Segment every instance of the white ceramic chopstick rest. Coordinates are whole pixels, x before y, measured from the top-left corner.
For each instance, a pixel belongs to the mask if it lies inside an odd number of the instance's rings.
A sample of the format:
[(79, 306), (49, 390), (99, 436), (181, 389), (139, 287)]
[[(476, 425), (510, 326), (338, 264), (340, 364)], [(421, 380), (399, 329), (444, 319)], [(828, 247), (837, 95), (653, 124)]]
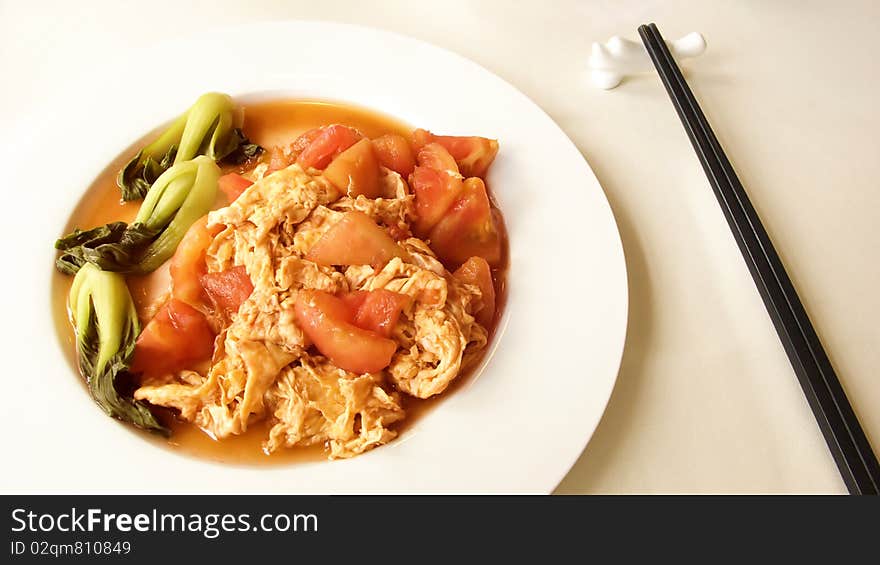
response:
[[(626, 39), (619, 36), (612, 36), (604, 45), (594, 41), (588, 63), (592, 83), (595, 87), (608, 90), (618, 86), (625, 76), (638, 73), (652, 71), (654, 67), (644, 45), (640, 42)], [(698, 56), (706, 50), (707, 45), (704, 37), (699, 32), (692, 32), (677, 40), (667, 42), (670, 51), (677, 60)]]

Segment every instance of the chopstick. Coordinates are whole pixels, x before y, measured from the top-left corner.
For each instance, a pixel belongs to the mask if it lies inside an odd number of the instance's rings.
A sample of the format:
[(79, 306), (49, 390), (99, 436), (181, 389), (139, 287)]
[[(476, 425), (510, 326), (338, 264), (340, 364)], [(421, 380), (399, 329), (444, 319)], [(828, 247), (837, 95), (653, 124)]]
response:
[(880, 494), (880, 465), (842, 387), (789, 277), (742, 185), (673, 58), (656, 25), (641, 25), (638, 31), (668, 93), (696, 152), (748, 267), (823, 435), (850, 494)]

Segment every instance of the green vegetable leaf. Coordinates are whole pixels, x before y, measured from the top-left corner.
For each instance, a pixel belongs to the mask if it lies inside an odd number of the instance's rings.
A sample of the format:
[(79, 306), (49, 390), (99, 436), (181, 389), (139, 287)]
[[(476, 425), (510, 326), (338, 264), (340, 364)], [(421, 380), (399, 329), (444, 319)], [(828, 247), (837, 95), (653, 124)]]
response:
[(114, 222), (86, 231), (78, 230), (56, 241), (55, 248), (63, 251), (56, 261), (56, 266), (63, 274), (75, 274), (85, 263), (91, 263), (106, 271), (119, 272), (129, 272), (145, 249), (155, 240), (160, 230), (152, 229), (140, 222), (128, 226), (123, 222)]
[[(188, 161), (199, 155), (205, 155), (213, 160), (218, 161), (234, 153), (243, 156), (250, 154), (258, 154), (259, 147), (249, 143), (240, 131), (234, 128), (235, 114), (235, 105), (229, 96), (219, 93), (208, 93), (203, 95), (157, 139), (145, 147), (124, 166), (117, 176), (117, 183), (121, 190), (124, 201), (143, 199), (158, 178), (173, 165)], [(254, 147), (240, 148), (243, 144)]]
[(95, 401), (108, 415), (146, 430), (168, 436), (171, 432), (159, 423), (146, 404), (119, 393), (118, 386), (129, 367), (140, 328), (132, 299), (122, 275), (103, 271), (87, 263), (78, 272), (71, 287), (70, 306), (73, 313), (77, 332), (77, 347), (81, 372), (88, 382), (89, 389)]
[(219, 168), (209, 157), (200, 156), (192, 160), (174, 165), (158, 178), (142, 204), (134, 223), (115, 222), (85, 231), (78, 229), (56, 241), (55, 247), (63, 253), (56, 259), (56, 268), (64, 274), (76, 274), (85, 264), (90, 263), (105, 271), (133, 274), (145, 274), (153, 271), (170, 258), (185, 233), (193, 223), (208, 212), (216, 197)]
[(146, 224), (134, 223), (122, 231), (117, 241), (107, 242), (91, 247), (85, 245), (80, 248), (84, 259), (88, 262), (97, 266), (103, 270), (115, 272), (131, 272), (132, 266), (137, 264), (140, 256), (149, 245), (154, 241), (160, 230), (149, 228)]
[(76, 229), (71, 233), (57, 240), (54, 247), (63, 252), (56, 260), (56, 269), (65, 274), (74, 274), (88, 261), (85, 257), (86, 249), (93, 248), (106, 244), (114, 243), (119, 241), (127, 227), (124, 222), (114, 222), (88, 230)]
[(143, 199), (151, 186), (162, 173), (170, 167), (174, 160), (176, 153), (176, 146), (171, 145), (158, 163), (152, 156), (144, 156), (143, 149), (124, 166), (117, 178), (117, 184), (121, 189), (123, 201), (127, 201)]
[(260, 146), (251, 142), (243, 133), (241, 129), (237, 128), (232, 131), (232, 136), (235, 146), (233, 150), (221, 159), (221, 162), (225, 164), (240, 165), (256, 158), (264, 152), (264, 149)]

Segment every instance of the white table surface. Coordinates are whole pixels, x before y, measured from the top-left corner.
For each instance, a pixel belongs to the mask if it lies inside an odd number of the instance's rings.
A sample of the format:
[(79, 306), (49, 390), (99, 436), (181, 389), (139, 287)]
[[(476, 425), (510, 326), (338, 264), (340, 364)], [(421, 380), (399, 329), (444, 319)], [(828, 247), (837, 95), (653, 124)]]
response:
[(692, 2), (688, 1), (428, 2), (248, 1), (48, 2), (0, 0), (0, 123), (21, 124), (44, 107), (49, 89), (80, 76), (92, 63), (120, 50), (236, 22), (297, 18), (336, 20), (383, 28), (415, 36), (467, 56), (512, 83), (541, 105), (583, 151), (603, 186), (617, 218), (627, 258), (630, 298), (629, 332), (617, 386), (596, 434), (557, 493), (693, 493), (846, 492), (843, 484), (727, 226), (671, 104), (656, 76), (638, 77), (609, 92), (593, 90), (584, 69), (591, 42), (619, 34), (637, 39), (636, 26), (654, 20), (668, 39), (698, 30), (708, 38), (708, 53), (686, 65), (688, 78), (748, 191), (794, 281), (870, 439), (880, 451), (880, 353), (877, 325), (880, 315), (878, 250), (880, 123), (880, 67), (873, 37), (880, 5), (872, 2)]

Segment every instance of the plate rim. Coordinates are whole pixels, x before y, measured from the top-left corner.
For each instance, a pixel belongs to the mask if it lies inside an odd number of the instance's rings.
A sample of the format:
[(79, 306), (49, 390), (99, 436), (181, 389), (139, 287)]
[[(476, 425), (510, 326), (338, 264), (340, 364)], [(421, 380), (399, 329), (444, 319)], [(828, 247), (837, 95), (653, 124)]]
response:
[[(362, 33), (391, 37), (398, 41), (409, 42), (473, 68), (477, 73), (490, 77), (518, 96), (549, 123), (577, 154), (590, 176), (590, 180), (598, 187), (613, 229), (613, 254), (618, 258), (623, 284), (616, 291), (622, 294), (621, 309), (618, 314), (622, 319), (622, 326), (618, 328), (619, 338), (615, 340), (617, 347), (613, 354), (614, 374), (605, 381), (607, 385), (601, 393), (601, 409), (594, 412), (591, 423), (584, 423), (583, 442), (564, 462), (560, 461), (558, 476), (536, 491), (551, 493), (568, 473), (592, 438), (605, 412), (616, 382), (622, 359), (628, 323), (629, 303), (628, 276), (625, 259), (625, 253), (614, 213), (601, 185), (588, 161), (561, 127), (536, 103), (514, 86), (481, 65), (453, 51), (413, 37), (391, 31), (354, 24), (313, 20), (285, 20), (281, 21), (238, 24), (214, 28), (188, 37), (165, 41), (149, 47), (165, 44), (186, 43), (214, 36), (220, 36), (231, 31), (253, 30), (272, 27), (279, 29), (289, 26), (303, 26), (319, 28), (329, 26), (339, 29), (357, 30)], [(497, 350), (503, 341), (504, 334), (510, 317), (505, 317), (499, 324), (498, 335), (492, 342), (492, 350)], [(74, 193), (74, 203), (82, 197), (83, 191)], [(99, 171), (106, 166), (106, 161), (100, 161)], [(228, 464), (220, 464), (220, 468), (230, 468)], [(371, 105), (359, 103), (355, 98), (355, 103), (367, 107)], [(381, 109), (382, 113), (396, 114)], [(69, 211), (71, 207), (67, 206), (63, 209)], [(53, 346), (58, 340), (53, 340)], [(493, 351), (487, 357), (492, 357)]]

